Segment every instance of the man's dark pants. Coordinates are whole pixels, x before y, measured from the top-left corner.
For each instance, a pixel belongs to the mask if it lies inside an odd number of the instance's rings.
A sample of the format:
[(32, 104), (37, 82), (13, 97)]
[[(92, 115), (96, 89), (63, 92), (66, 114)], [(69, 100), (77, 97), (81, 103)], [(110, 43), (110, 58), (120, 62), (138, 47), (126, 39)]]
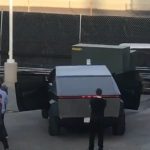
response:
[(91, 117), (90, 124), (90, 130), (89, 145), (89, 150), (94, 150), (94, 143), (96, 135), (98, 136), (98, 144), (99, 150), (103, 150), (103, 143), (104, 129), (104, 124), (103, 126), (104, 122), (104, 117)]
[(4, 150), (9, 148), (8, 142), (5, 136), (4, 138), (0, 139), (3, 144)]
[(7, 132), (4, 124), (4, 114), (2, 114), (0, 115), (1, 119), (0, 130), (0, 135), (1, 133), (0, 137), (0, 141), (3, 143), (4, 149), (8, 149), (9, 147), (8, 142), (6, 136), (7, 136)]
[(7, 131), (5, 127), (4, 120), (4, 114), (2, 114), (3, 123), (5, 135), (8, 136)]

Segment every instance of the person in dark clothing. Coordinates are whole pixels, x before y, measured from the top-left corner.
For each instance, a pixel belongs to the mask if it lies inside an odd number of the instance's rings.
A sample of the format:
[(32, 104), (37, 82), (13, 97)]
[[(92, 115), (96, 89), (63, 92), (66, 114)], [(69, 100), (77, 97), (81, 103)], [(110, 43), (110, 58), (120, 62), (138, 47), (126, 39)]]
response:
[(94, 150), (94, 143), (96, 134), (98, 134), (98, 150), (103, 150), (103, 140), (104, 124), (104, 110), (106, 106), (106, 100), (102, 98), (102, 91), (99, 87), (96, 91), (96, 97), (90, 100), (91, 111), (90, 124), (90, 128), (89, 145), (89, 150)]
[(4, 149), (4, 150), (8, 150), (9, 148), (8, 142), (6, 136), (7, 138), (7, 134), (6, 134), (3, 120), (3, 116), (1, 112), (2, 110), (2, 96), (0, 93), (0, 141), (2, 142)]
[(5, 127), (4, 121), (4, 117), (6, 112), (8, 101), (8, 96), (5, 90), (7, 89), (4, 90), (4, 88), (0, 80), (0, 95), (2, 96), (1, 101), (2, 99), (2, 106), (1, 113), (3, 121), (5, 134), (7, 135), (8, 138), (8, 136), (7, 131)]

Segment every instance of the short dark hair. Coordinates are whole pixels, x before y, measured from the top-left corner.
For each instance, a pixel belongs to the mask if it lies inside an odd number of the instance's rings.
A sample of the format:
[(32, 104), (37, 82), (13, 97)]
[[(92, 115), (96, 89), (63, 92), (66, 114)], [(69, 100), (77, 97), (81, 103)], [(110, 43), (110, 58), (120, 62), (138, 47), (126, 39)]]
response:
[(102, 95), (102, 89), (98, 88), (96, 90), (96, 95)]

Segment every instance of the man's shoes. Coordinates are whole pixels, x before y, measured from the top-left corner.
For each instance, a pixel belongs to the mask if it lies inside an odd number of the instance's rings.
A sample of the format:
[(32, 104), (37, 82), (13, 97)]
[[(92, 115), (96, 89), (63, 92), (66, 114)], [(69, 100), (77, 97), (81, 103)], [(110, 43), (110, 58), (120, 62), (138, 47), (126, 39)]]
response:
[(88, 150), (94, 150), (94, 148), (88, 148)]

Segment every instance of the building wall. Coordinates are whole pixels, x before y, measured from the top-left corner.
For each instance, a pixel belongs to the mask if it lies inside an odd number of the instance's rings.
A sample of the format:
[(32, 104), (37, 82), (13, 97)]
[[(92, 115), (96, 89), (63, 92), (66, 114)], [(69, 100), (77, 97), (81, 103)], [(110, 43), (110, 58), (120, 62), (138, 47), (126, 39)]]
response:
[[(129, 9), (138, 10), (150, 10), (150, 0), (143, 0), (145, 1), (139, 0), (54, 0), (56, 1), (52, 0), (13, 0), (15, 6), (25, 6), (27, 7), (28, 5), (32, 7), (32, 6), (39, 7), (53, 7), (70, 8), (90, 8), (92, 7), (97, 9), (101, 9), (118, 10), (131, 10)], [(1, 0), (0, 2), (0, 6), (8, 6), (8, 1), (10, 0)]]

